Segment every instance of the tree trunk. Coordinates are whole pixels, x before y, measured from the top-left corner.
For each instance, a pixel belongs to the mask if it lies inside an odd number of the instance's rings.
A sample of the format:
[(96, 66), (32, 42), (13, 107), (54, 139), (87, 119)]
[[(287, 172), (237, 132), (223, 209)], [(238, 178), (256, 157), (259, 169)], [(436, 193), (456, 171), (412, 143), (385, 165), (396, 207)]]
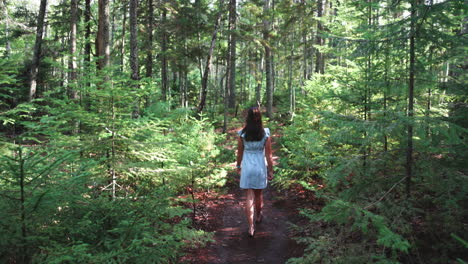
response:
[(29, 98), (29, 102), (36, 97), (37, 82), (37, 78), (40, 61), (41, 50), (43, 31), (44, 21), (46, 10), (47, 0), (41, 0), (41, 1), (37, 23), (36, 38), (34, 48), (33, 58), (30, 73), (30, 81)]
[(263, 59), (260, 53), (258, 52), (257, 51), (256, 56), (257, 60), (255, 73), (256, 83), (255, 92), (256, 100), (257, 104), (261, 104), (261, 92), (263, 76), (263, 72), (262, 68), (263, 63)]
[(272, 119), (273, 114), (272, 105), (273, 105), (272, 74), (271, 51), (269, 40), (270, 28), (270, 22), (267, 18), (269, 13), (270, 5), (270, 0), (265, 0), (264, 3), (263, 16), (264, 14), (263, 22), (264, 30), (263, 34), (265, 54), (265, 63), (266, 85), (266, 94), (267, 116)]
[(70, 13), (70, 36), (69, 43), (70, 41), (69, 47), (70, 51), (69, 68), (69, 84), (73, 85), (69, 89), (70, 99), (77, 99), (77, 95), (76, 84), (77, 75), (76, 68), (77, 70), (76, 59), (76, 44), (77, 24), (77, 20), (78, 0), (71, 0)]
[[(161, 49), (161, 73), (162, 83), (161, 90), (162, 100), (165, 101), (167, 100), (167, 85), (168, 81), (167, 74), (167, 35), (166, 30), (167, 10), (165, 6), (163, 6), (161, 22), (162, 26), (162, 30)], [(165, 1), (163, 1), (164, 5)]]
[(85, 47), (85, 56), (86, 66), (90, 67), (91, 57), (91, 38), (90, 40), (91, 34), (91, 0), (85, 0), (85, 11), (84, 15), (86, 31), (85, 29), (85, 42), (86, 40)]
[[(140, 78), (139, 70), (138, 51), (138, 26), (137, 22), (138, 10), (138, 0), (130, 0), (129, 14), (130, 20), (130, 58), (131, 78), (134, 82), (132, 86), (136, 91), (139, 87), (138, 82)], [(140, 115), (139, 106), (139, 101), (137, 98), (134, 103), (134, 107), (132, 117), (136, 118)]]
[(304, 82), (309, 79), (308, 74), (308, 68), (307, 57), (308, 59), (307, 52), (307, 33), (306, 29), (303, 29), (302, 33), (303, 51), (303, 80)]
[[(188, 68), (187, 56), (184, 56), (182, 69), (180, 69), (180, 82), (179, 80), (180, 88), (180, 97), (181, 107), (186, 108), (187, 106), (186, 102), (187, 98), (187, 91), (186, 87), (187, 79), (187, 66)], [(187, 54), (187, 42), (186, 38), (184, 38), (183, 43), (183, 48), (184, 54)]]
[(146, 77), (151, 78), (153, 74), (153, 56), (152, 52), (153, 38), (153, 26), (154, 16), (153, 12), (154, 12), (153, 4), (153, 0), (148, 0), (147, 4), (148, 4), (147, 28), (148, 32), (147, 47), (146, 70)]
[[(99, 6), (98, 10), (99, 16), (97, 38), (97, 45), (96, 53), (98, 57), (98, 61), (97, 65), (100, 72), (110, 65), (110, 57), (109, 34), (109, 0), (99, 0), (98, 5)], [(108, 79), (107, 73), (104, 80)]]
[[(210, 70), (211, 66), (212, 56), (213, 53), (220, 22), (222, 16), (222, 12), (220, 11), (217, 15), (212, 36), (210, 47), (206, 63), (205, 68), (201, 82), (201, 95), (199, 104), (197, 108), (197, 114), (200, 114), (201, 112), (204, 108), (206, 101), (207, 89), (208, 77)], [(220, 8), (222, 8), (224, 0), (221, 0), (220, 4)]]
[(277, 74), (275, 66), (275, 55), (271, 48), (270, 51), (270, 56), (271, 80), (271, 92), (272, 96), (274, 94), (277, 80), (276, 75), (277, 77)]
[(124, 2), (122, 8), (123, 18), (122, 27), (121, 44), (120, 49), (121, 47), (120, 54), (120, 72), (124, 72), (124, 68), (125, 62), (124, 63), (125, 53), (126, 31), (127, 13), (127, 4), (128, 3)]
[(234, 108), (236, 103), (235, 79), (236, 65), (236, 32), (235, 34), (236, 26), (236, 0), (230, 0), (229, 5), (229, 40), (230, 38), (229, 45), (228, 58), (229, 62), (228, 85), (228, 90), (229, 94), (228, 99), (228, 108)]
[(415, 71), (415, 30), (416, 8), (416, 0), (412, 0), (411, 4), (410, 41), (410, 48), (409, 52), (410, 57), (409, 74), (408, 97), (408, 109), (407, 113), (408, 117), (407, 136), (406, 166), (406, 193), (409, 198), (411, 191), (411, 183), (413, 175), (412, 167), (413, 163), (413, 123), (414, 107), (414, 93)]
[[(387, 111), (388, 105), (387, 107), (388, 101), (388, 96), (390, 88), (390, 82), (388, 77), (388, 73), (390, 68), (390, 61), (389, 56), (390, 50), (389, 41), (386, 41), (385, 46), (385, 72), (384, 74), (385, 88), (383, 96), (383, 103), (384, 113), (383, 111), (384, 118), (384, 122), (387, 123)], [(387, 152), (388, 150), (388, 137), (387, 132), (384, 132), (384, 151)]]
[(138, 4), (138, 0), (130, 0), (129, 16), (130, 18), (130, 58), (131, 78), (132, 80), (137, 81), (139, 80), (139, 73), (138, 50), (137, 40), (138, 28), (137, 22)]
[[(318, 49), (316, 51), (316, 60), (315, 67), (316, 65), (315, 72), (318, 73), (324, 73), (324, 56), (322, 52)], [(323, 40), (321, 36), (323, 30), (323, 26), (321, 22), (317, 20), (317, 25), (316, 44), (319, 46), (323, 46)], [(317, 3), (317, 17), (320, 19), (323, 15), (323, 9), (324, 3), (322, 2), (326, 0), (318, 0)]]
[(11, 47), (9, 36), (9, 16), (8, 11), (7, 4), (6, 0), (3, 0), (2, 2), (3, 4), (5, 20), (5, 38), (6, 42), (5, 49), (5, 54), (8, 58), (9, 55), (10, 57)]
[(290, 93), (290, 108), (291, 120), (293, 120), (295, 109), (295, 89), (292, 84), (293, 61), (294, 51), (294, 43), (295, 42), (291, 41), (291, 46), (289, 59), (288, 76), (288, 89)]

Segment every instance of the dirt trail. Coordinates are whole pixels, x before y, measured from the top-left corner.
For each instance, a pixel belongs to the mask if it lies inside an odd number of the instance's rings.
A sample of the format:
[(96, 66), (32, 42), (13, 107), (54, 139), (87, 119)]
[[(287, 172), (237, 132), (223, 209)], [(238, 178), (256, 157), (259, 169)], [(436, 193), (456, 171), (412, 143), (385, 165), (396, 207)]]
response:
[(209, 210), (209, 214), (213, 217), (211, 223), (215, 233), (215, 242), (202, 249), (197, 250), (194, 254), (185, 259), (186, 263), (279, 263), (285, 263), (287, 259), (301, 254), (302, 250), (291, 238), (288, 230), (289, 222), (295, 222), (298, 218), (295, 208), (291, 207), (289, 202), (283, 198), (274, 190), (267, 188), (264, 194), (264, 218), (261, 224), (256, 224), (256, 232), (254, 238), (247, 236), (247, 222), (243, 209), (243, 205), (245, 201), (245, 195), (236, 186), (232, 186), (228, 195), (225, 195), (219, 202), (219, 206), (213, 207)]
[(288, 219), (293, 218), (295, 212), (285, 207), (283, 202), (278, 201), (276, 202), (272, 201), (274, 193), (271, 189), (267, 189), (265, 193), (264, 220), (256, 226), (255, 238), (250, 238), (247, 234), (247, 227), (246, 218), (243, 211), (244, 195), (240, 192), (236, 192), (231, 200), (226, 201), (227, 205), (222, 216), (222, 228), (216, 231), (216, 241), (211, 252), (215, 253), (213, 258), (206, 263), (285, 263), (288, 258), (290, 258), (293, 252), (297, 247), (294, 242), (288, 237)]
[(229, 191), (227, 195), (222, 195), (211, 205), (206, 206), (209, 217), (208, 225), (204, 229), (215, 233), (215, 242), (202, 249), (199, 249), (185, 257), (183, 261), (186, 263), (213, 264), (223, 263), (267, 263), (271, 264), (280, 263), (284, 263), (290, 258), (302, 255), (302, 248), (293, 240), (289, 230), (289, 222), (297, 223), (300, 219), (297, 213), (297, 209), (293, 201), (283, 194), (277, 191), (269, 184), (264, 193), (264, 206), (263, 210), (264, 216), (262, 223), (256, 225), (256, 232), (254, 238), (249, 237), (247, 233), (248, 224), (244, 211), (243, 206), (245, 202), (245, 195), (238, 185), (238, 176), (231, 175), (231, 177), (237, 177), (237, 181), (229, 183)]

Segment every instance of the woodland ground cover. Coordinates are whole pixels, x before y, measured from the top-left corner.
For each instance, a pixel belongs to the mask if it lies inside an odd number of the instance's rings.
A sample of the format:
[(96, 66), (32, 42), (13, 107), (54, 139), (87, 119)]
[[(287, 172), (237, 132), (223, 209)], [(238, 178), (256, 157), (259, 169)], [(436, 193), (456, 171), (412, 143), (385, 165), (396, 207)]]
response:
[(307, 192), (302, 212), (307, 223), (295, 228), (306, 248), (303, 257), (289, 259), (293, 263), (466, 263), (467, 132), (466, 47), (467, 39), (466, 2), (461, 0), (343, 1), (328, 0), (300, 1), (267, 0), (243, 1), (102, 0), (18, 1), (1, 0), (0, 8), (0, 261), (8, 263), (170, 263), (178, 260), (188, 247), (202, 247), (214, 235), (196, 228), (194, 221), (197, 200), (194, 194), (210, 190), (222, 191), (235, 154), (235, 148), (226, 148), (225, 133), (242, 122), (242, 110), (259, 103), (265, 111), (265, 125), (282, 134), (277, 140), (281, 161), (276, 169), (275, 187), (285, 190), (301, 188)]

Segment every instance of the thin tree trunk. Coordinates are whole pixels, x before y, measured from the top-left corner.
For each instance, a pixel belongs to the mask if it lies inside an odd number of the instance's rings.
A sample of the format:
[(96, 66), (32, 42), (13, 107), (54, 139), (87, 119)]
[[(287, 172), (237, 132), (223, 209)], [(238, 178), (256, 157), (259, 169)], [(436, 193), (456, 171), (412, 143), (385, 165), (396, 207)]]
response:
[[(222, 17), (222, 13), (221, 11), (217, 14), (217, 18), (215, 22), (214, 29), (212, 36), (210, 47), (206, 63), (204, 72), (203, 73), (203, 77), (201, 81), (201, 95), (199, 104), (197, 108), (197, 114), (200, 114), (204, 107), (206, 102), (207, 89), (208, 77), (210, 70), (211, 66), (212, 56), (213, 53), (220, 22)], [(223, 0), (221, 0), (220, 5), (220, 9), (223, 5)]]
[(272, 76), (271, 48), (269, 42), (270, 26), (270, 22), (267, 18), (267, 16), (270, 11), (270, 0), (265, 0), (264, 3), (263, 16), (264, 14), (263, 24), (264, 28), (263, 37), (265, 44), (264, 43), (265, 55), (265, 63), (266, 85), (266, 94), (267, 116), (271, 119), (273, 115), (273, 111), (272, 107), (273, 103)]
[(411, 183), (413, 175), (412, 167), (413, 165), (413, 129), (414, 103), (414, 92), (415, 70), (415, 30), (416, 8), (416, 0), (412, 0), (411, 2), (410, 43), (410, 49), (409, 53), (410, 57), (409, 74), (408, 97), (408, 113), (407, 140), (406, 163), (406, 191), (408, 198), (411, 194)]
[[(102, 71), (110, 65), (110, 57), (109, 34), (109, 0), (99, 0), (98, 4), (99, 8), (98, 7), (99, 17), (98, 25), (97, 42), (97, 50), (96, 48), (98, 59), (98, 70)], [(104, 80), (108, 79), (107, 73)]]
[(138, 0), (130, 0), (129, 16), (130, 18), (130, 58), (131, 78), (132, 80), (137, 81), (139, 80), (139, 73), (138, 50), (137, 40), (138, 34), (137, 22), (138, 4)]
[[(272, 96), (274, 94), (277, 80), (277, 77), (276, 79), (277, 73), (275, 67), (275, 55), (271, 48), (270, 51), (270, 58), (271, 66), (270, 64), (271, 72), (271, 92)], [(273, 99), (272, 102), (273, 104)]]
[(26, 203), (25, 194), (26, 190), (25, 189), (25, 181), (26, 175), (24, 165), (25, 161), (23, 157), (22, 148), (19, 148), (18, 152), (19, 170), (20, 197), (21, 207), (20, 205), (21, 219), (21, 233), (22, 241), (21, 252), (21, 258), (20, 263), (29, 263), (29, 256), (27, 246), (27, 233), (26, 216), (25, 201)]
[(126, 30), (127, 12), (127, 4), (128, 3), (124, 2), (122, 8), (123, 17), (122, 28), (121, 42), (120, 59), (120, 71), (123, 72), (124, 72), (124, 67), (125, 63), (124, 58), (125, 60), (125, 47), (126, 37), (125, 39), (126, 34)]
[[(215, 77), (214, 79), (216, 84), (218, 83), (219, 79), (219, 58), (217, 58), (217, 60), (215, 64)], [(213, 90), (214, 95), (213, 93), (214, 109), (218, 105), (218, 101), (219, 97), (216, 89)], [(217, 85), (214, 86), (217, 87)]]
[[(315, 72), (318, 73), (324, 73), (324, 56), (322, 52), (318, 49), (316, 51), (316, 60), (315, 67), (316, 65)], [(323, 30), (323, 26), (321, 22), (317, 20), (317, 25), (316, 44), (319, 46), (323, 46), (323, 40), (321, 36)], [(323, 9), (324, 3), (322, 2), (326, 0), (317, 0), (317, 17), (320, 19), (323, 15)]]
[(308, 70), (307, 57), (308, 59), (307, 52), (307, 33), (306, 29), (303, 29), (302, 35), (303, 49), (303, 80), (305, 81), (309, 79), (308, 76)]
[[(165, 101), (167, 100), (167, 85), (168, 81), (167, 72), (167, 32), (166, 33), (167, 10), (165, 6), (164, 5), (162, 12), (162, 16), (161, 20), (162, 28), (161, 50), (161, 73), (162, 83), (161, 90), (162, 100)], [(162, 2), (165, 3), (165, 1)]]
[(84, 15), (85, 23), (85, 42), (86, 40), (85, 47), (85, 56), (86, 66), (88, 67), (90, 66), (91, 58), (91, 38), (90, 40), (91, 34), (91, 0), (85, 0), (85, 11)]
[[(186, 89), (187, 73), (186, 75), (188, 65), (187, 60), (187, 56), (184, 56), (183, 62), (183, 66), (181, 71), (180, 82), (181, 90), (180, 95), (181, 105), (183, 108), (187, 107), (186, 102), (187, 96)], [(186, 38), (184, 38), (183, 48), (184, 50), (184, 54), (187, 54), (187, 47)]]
[(11, 50), (11, 45), (9, 35), (9, 17), (7, 4), (6, 0), (3, 0), (2, 2), (3, 4), (5, 20), (5, 38), (6, 42), (5, 49), (5, 54), (7, 57), (10, 56)]
[[(425, 115), (427, 119), (430, 117), (431, 108), (432, 104), (432, 89), (431, 85), (428, 85), (427, 95), (427, 99), (426, 110)], [(429, 51), (429, 55), (430, 67), (429, 72), (431, 75), (432, 76), (437, 76), (437, 74), (434, 74), (433, 61), (433, 57), (434, 49), (432, 46)], [(428, 139), (429, 141), (430, 131), (430, 125), (428, 121), (426, 121), (426, 136)], [(433, 26), (434, 25), (431, 25), (431, 29)], [(438, 81), (436, 80), (435, 80), (436, 82)]]
[(116, 15), (117, 5), (111, 5), (113, 6), (113, 10), (109, 13), (112, 14), (112, 15), (110, 19), (110, 34), (109, 45), (110, 47), (114, 47), (114, 43), (115, 39), (114, 32), (116, 32), (116, 25), (115, 21), (116, 19)]
[[(63, 88), (67, 77), (65, 71), (66, 68), (65, 63), (65, 57), (60, 55), (60, 62), (59, 73), (60, 71), (59, 86)], [(65, 36), (62, 36), (60, 39), (61, 46), (60, 50), (63, 51), (67, 50), (66, 49), (66, 45)], [(62, 15), (64, 15), (63, 13)]]
[[(387, 41), (385, 45), (386, 50), (385, 51), (385, 75), (384, 73), (385, 88), (383, 96), (384, 103), (383, 108), (384, 106), (384, 114), (383, 112), (384, 118), (384, 123), (387, 123), (387, 107), (388, 101), (387, 103), (388, 97), (387, 99), (390, 88), (390, 82), (388, 76), (388, 75), (390, 68), (389, 51), (390, 53), (389, 41)], [(384, 151), (387, 152), (388, 150), (388, 136), (386, 132), (384, 132)]]
[[(371, 102), (372, 94), (370, 82), (371, 82), (371, 72), (372, 48), (367, 52), (366, 61), (366, 68), (365, 77), (366, 75), (365, 84), (365, 95), (364, 116), (364, 120), (369, 121), (371, 120)], [(364, 132), (364, 140), (366, 140), (365, 144), (368, 144), (367, 149), (363, 147), (363, 155), (364, 159), (363, 166), (365, 171), (367, 169), (367, 157), (371, 155), (371, 144), (368, 140), (369, 133), (368, 133), (367, 128)], [(368, 28), (372, 27), (372, 8), (371, 6), (372, 0), (368, 0)]]
[(33, 58), (30, 73), (30, 81), (29, 98), (29, 102), (36, 97), (37, 81), (38, 72), (40, 61), (41, 49), (43, 33), (45, 13), (46, 13), (47, 0), (41, 0), (38, 18), (37, 23), (36, 38), (34, 48)]
[(288, 89), (290, 92), (290, 108), (291, 120), (293, 116), (295, 111), (295, 91), (292, 85), (292, 70), (293, 64), (292, 62), (294, 53), (293, 55), (293, 52), (294, 48), (292, 47), (290, 53), (289, 63), (288, 72)]
[(236, 26), (236, 0), (230, 0), (229, 5), (229, 40), (230, 38), (229, 44), (228, 59), (229, 63), (228, 84), (228, 90), (229, 94), (228, 101), (228, 108), (234, 108), (236, 103), (236, 89), (235, 84), (236, 62), (236, 32), (235, 34)]
[(227, 132), (228, 114), (228, 91), (227, 87), (228, 81), (228, 72), (226, 72), (226, 80), (225, 85), (226, 89), (224, 89), (224, 108), (223, 125), (223, 133), (225, 133)]
[[(139, 68), (138, 53), (138, 26), (137, 22), (138, 10), (138, 0), (130, 0), (129, 16), (130, 18), (130, 58), (131, 78), (135, 83), (132, 85), (135, 91), (139, 88), (138, 82), (140, 78)], [(139, 106), (139, 101), (137, 98), (134, 103), (134, 107), (132, 117), (136, 118), (140, 115)]]
[(78, 0), (71, 0), (70, 13), (70, 42), (69, 46), (70, 50), (69, 69), (69, 82), (72, 86), (69, 91), (71, 99), (77, 99), (78, 94), (76, 88), (77, 73), (76, 71), (77, 67), (76, 62), (76, 45), (77, 23), (77, 16), (78, 4)]
[(263, 59), (260, 53), (258, 51), (256, 55), (257, 61), (256, 65), (257, 64), (255, 76), (256, 76), (256, 83), (255, 92), (256, 100), (257, 104), (261, 104), (261, 92), (263, 76), (263, 69), (262, 71), (263, 65)]
[(147, 28), (148, 32), (148, 36), (146, 64), (146, 77), (151, 78), (153, 74), (153, 56), (152, 52), (153, 36), (153, 26), (154, 16), (153, 12), (154, 12), (153, 4), (153, 0), (148, 0), (147, 4), (148, 4)]

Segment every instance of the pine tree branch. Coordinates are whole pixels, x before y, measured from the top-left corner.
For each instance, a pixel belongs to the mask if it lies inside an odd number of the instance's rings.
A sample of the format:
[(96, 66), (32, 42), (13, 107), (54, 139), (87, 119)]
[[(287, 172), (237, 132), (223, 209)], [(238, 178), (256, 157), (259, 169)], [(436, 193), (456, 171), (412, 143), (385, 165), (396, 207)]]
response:
[(371, 208), (378, 203), (384, 199), (386, 195), (388, 195), (395, 187), (408, 177), (405, 176), (392, 186), (381, 198), (374, 202), (369, 205), (368, 205), (363, 209), (367, 210)]

